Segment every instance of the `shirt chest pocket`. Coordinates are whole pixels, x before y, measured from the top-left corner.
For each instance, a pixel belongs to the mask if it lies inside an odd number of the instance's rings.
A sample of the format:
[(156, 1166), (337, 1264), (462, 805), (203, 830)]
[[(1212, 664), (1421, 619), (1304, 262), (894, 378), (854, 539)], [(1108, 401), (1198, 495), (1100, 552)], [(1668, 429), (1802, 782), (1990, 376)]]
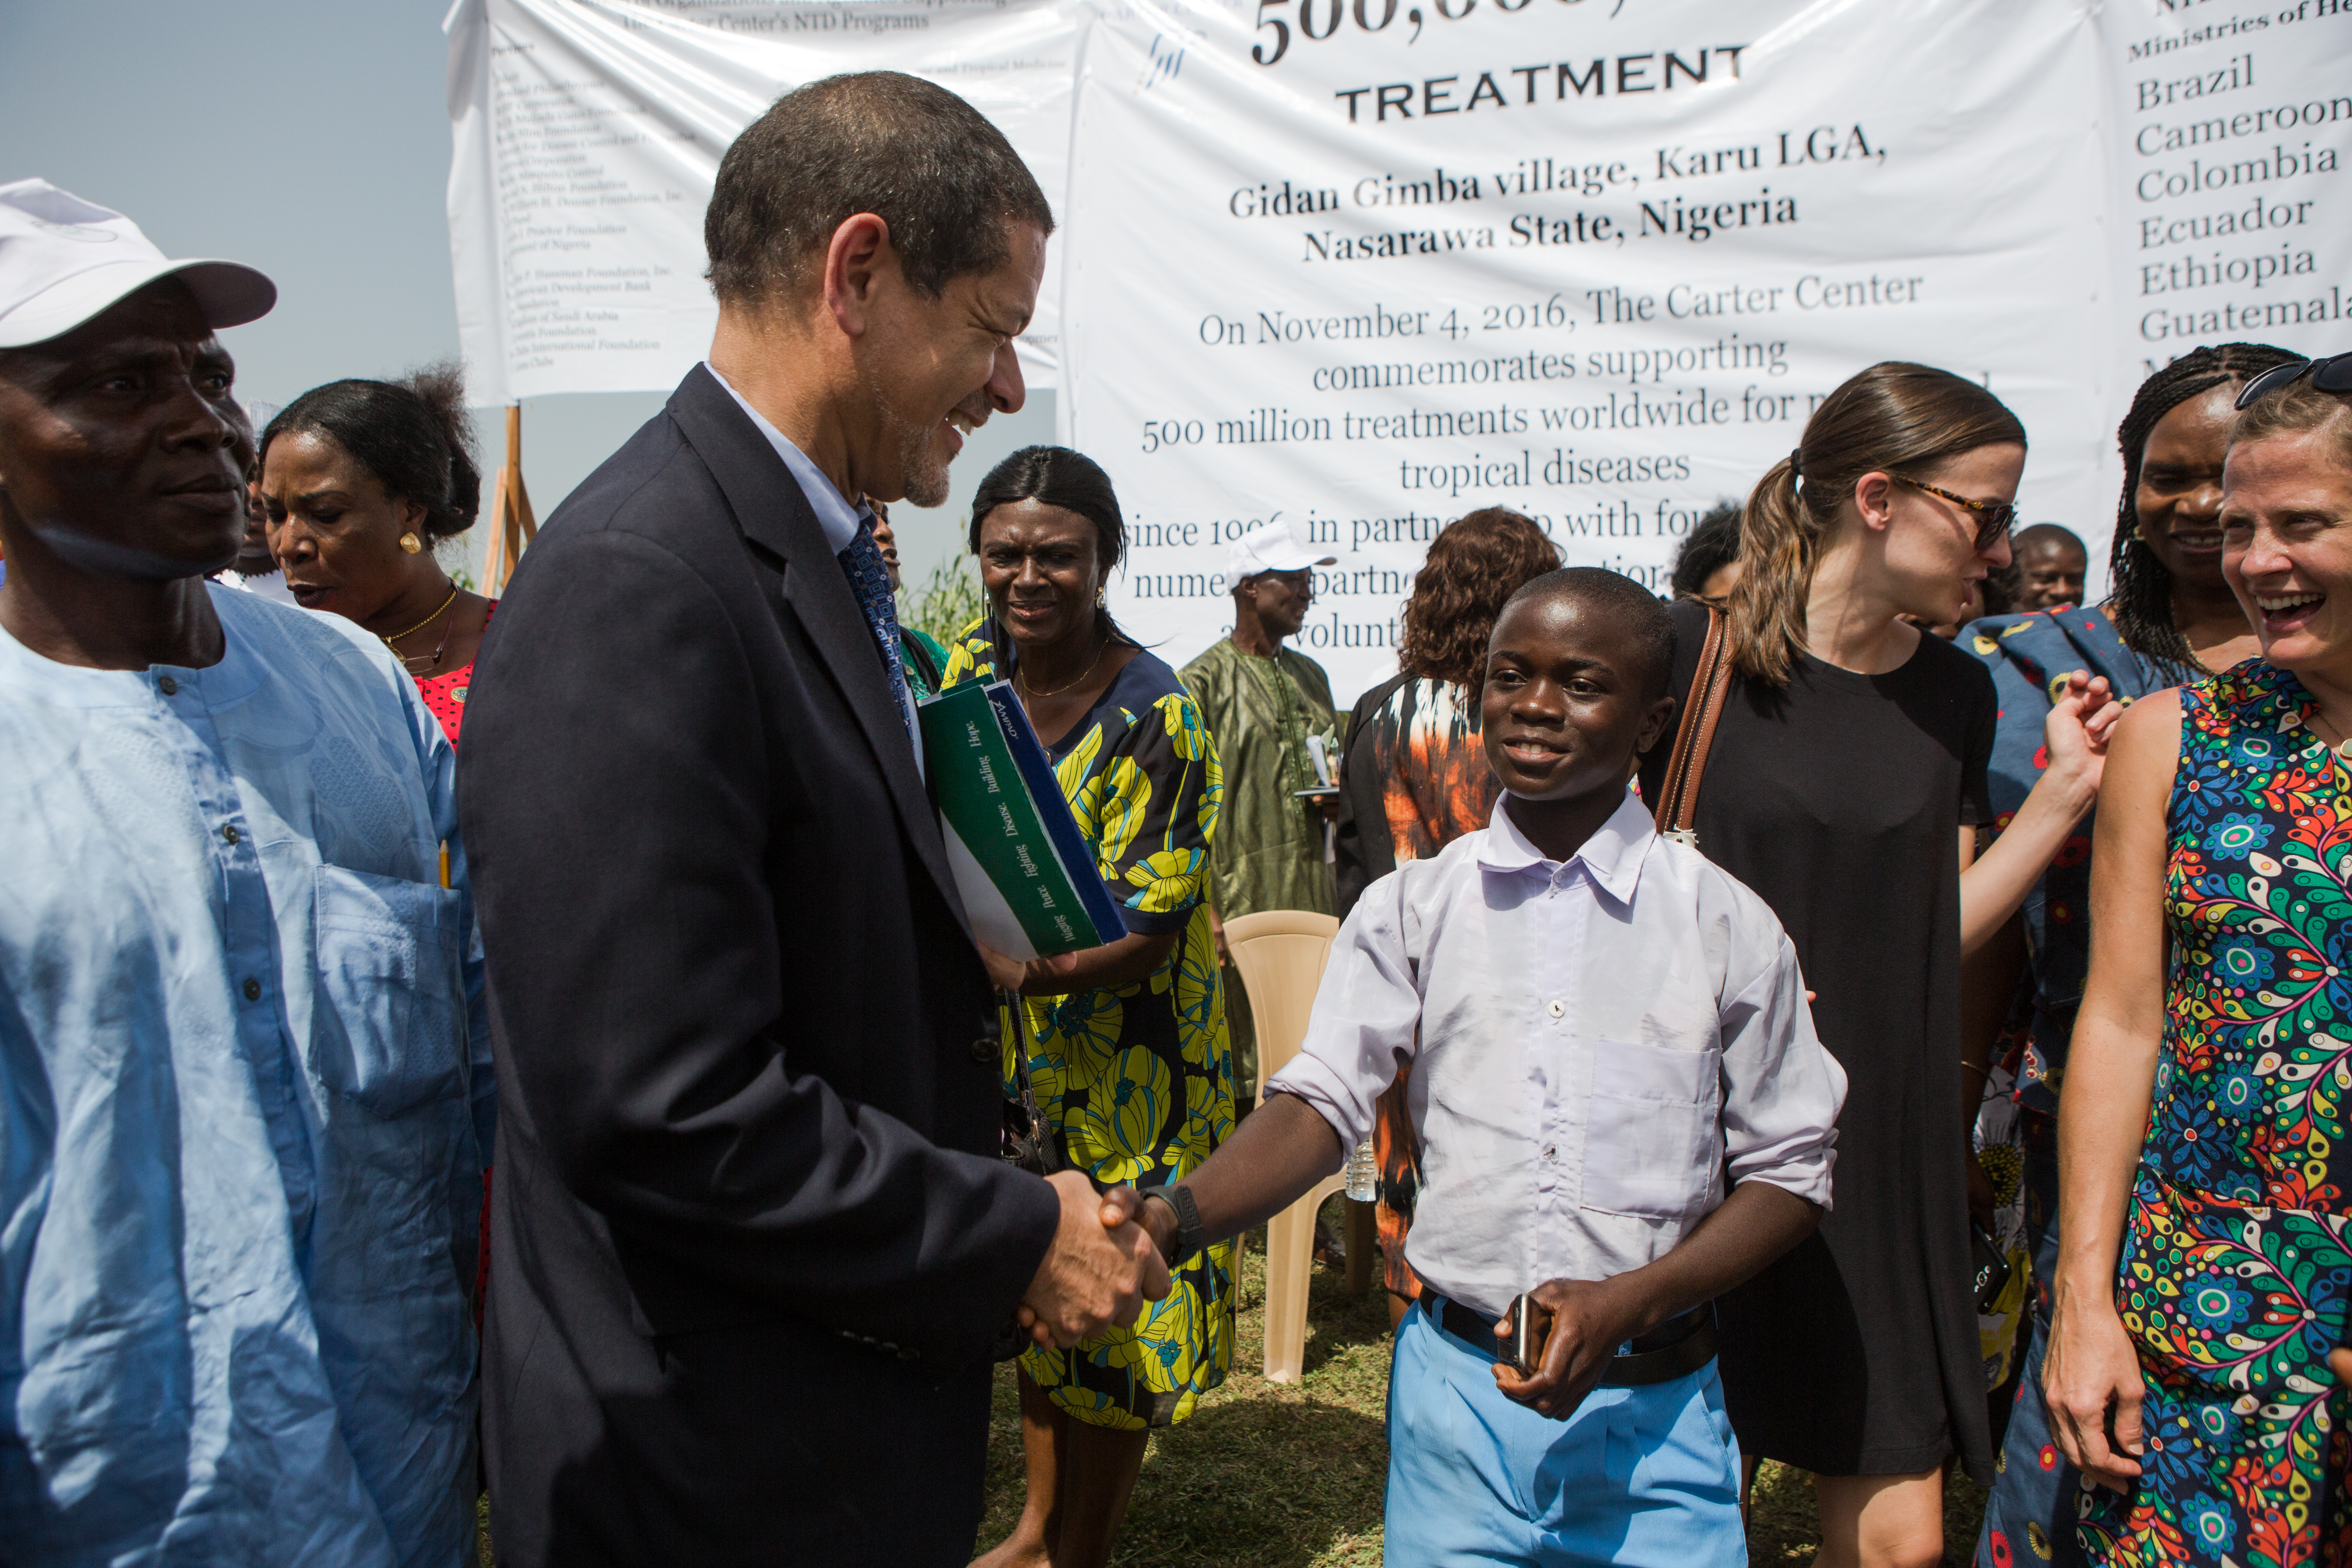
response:
[(1680, 1217), (1701, 1202), (1720, 1152), (1717, 1148), (1717, 1095), (1719, 1053), (1717, 1049), (1677, 1050), (1601, 1038), (1596, 1042), (1583, 1166), (1581, 1204), (1585, 1208), (1647, 1217)]
[(328, 1088), (382, 1118), (394, 1119), (434, 1101), (462, 1098), (466, 1090), (459, 894), (436, 886), (321, 865), (314, 871), (316, 973), (311, 1036), (314, 1066)]

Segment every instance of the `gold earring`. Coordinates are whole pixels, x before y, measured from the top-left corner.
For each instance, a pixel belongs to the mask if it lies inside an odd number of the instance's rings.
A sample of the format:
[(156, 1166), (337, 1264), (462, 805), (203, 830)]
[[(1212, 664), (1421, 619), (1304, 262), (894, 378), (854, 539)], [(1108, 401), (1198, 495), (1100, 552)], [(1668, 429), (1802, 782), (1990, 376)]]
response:
[(1107, 592), (1104, 586), (1098, 584), (1095, 605), (1099, 608), (1105, 606), (1107, 600)]
[(399, 542), (400, 548), (405, 552), (412, 554), (419, 553), (424, 547), (419, 536), (413, 531), (404, 532), (400, 537)]

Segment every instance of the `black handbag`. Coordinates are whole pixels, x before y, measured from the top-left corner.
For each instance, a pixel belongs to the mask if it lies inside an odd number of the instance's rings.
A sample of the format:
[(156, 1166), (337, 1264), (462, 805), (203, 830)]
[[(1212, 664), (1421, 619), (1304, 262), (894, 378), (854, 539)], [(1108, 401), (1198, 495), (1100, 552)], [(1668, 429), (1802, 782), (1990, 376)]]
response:
[[(1041, 1177), (1052, 1175), (1067, 1165), (1059, 1140), (1044, 1117), (1034, 1092), (1029, 1066), (1025, 1012), (1020, 995), (1001, 990), (997, 994), (1000, 1010), (992, 1012), (982, 1025), (982, 1039), (999, 1044), (1001, 1060), (1002, 1016), (1014, 1019), (1016, 1094), (1002, 1097), (1000, 1157), (1011, 1165)], [(993, 1363), (1014, 1360), (1034, 1344), (1031, 1335), (1009, 1317), (994, 1336), (987, 1354)]]
[(983, 1037), (1001, 1040), (1001, 1017), (1008, 1016), (1013, 1020), (1016, 1093), (1003, 1099), (1000, 1155), (1006, 1163), (1041, 1176), (1051, 1175), (1066, 1167), (1055, 1131), (1047, 1125), (1034, 1094), (1031, 1077), (1025, 1009), (1018, 994), (999, 991), (1000, 1012), (984, 1022)]

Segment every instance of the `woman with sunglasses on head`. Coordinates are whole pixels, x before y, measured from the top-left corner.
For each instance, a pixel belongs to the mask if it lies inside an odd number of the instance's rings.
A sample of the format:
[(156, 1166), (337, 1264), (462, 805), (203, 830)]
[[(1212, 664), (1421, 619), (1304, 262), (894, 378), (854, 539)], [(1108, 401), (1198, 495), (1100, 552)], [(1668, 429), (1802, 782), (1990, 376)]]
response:
[[(2053, 678), (2079, 668), (2105, 677), (2125, 702), (2228, 668), (2257, 652), (2254, 632), (2221, 573), (2221, 480), (2234, 401), (2247, 381), (2301, 357), (2264, 344), (2233, 343), (2195, 348), (2142, 383), (2117, 433), (2125, 471), (2111, 557), (2112, 594), (2104, 605), (1979, 620), (1961, 642), (1991, 669), (2001, 714), (1990, 775), (1997, 830), (2041, 777), (2042, 728)], [(2093, 821), (2084, 819), (2011, 922), (1971, 965), (1965, 982), (1969, 1015), (1984, 1022), (1968, 1050), (1993, 1055), (1981, 1037), (2000, 1031), (2012, 1041), (2022, 1250), (2032, 1264), (2032, 1292), (2021, 1383), (2001, 1442), (2003, 1455), (1976, 1549), (1975, 1568), (2001, 1568), (2028, 1559), (2069, 1568), (2082, 1561), (2074, 1526), (2080, 1477), (2059, 1458), (2040, 1385), (2059, 1247), (2057, 1113), (2067, 1054), (2089, 964)], [(1980, 1203), (1992, 1195), (1989, 1177), (1979, 1184)]]
[[(1821, 1037), (1850, 1078), (1839, 1133), (1834, 1208), (1814, 1237), (1720, 1302), (1726, 1402), (1744, 1449), (1814, 1473), (1827, 1568), (1925, 1568), (1942, 1560), (1941, 1470), (1955, 1455), (1982, 1479), (1991, 1471), (1968, 1229), (1959, 1006), (1960, 955), (2004, 922), (2095, 794), (2110, 710), (2101, 684), (2074, 686), (2052, 711), (2047, 777), (1999, 844), (1978, 858), (1974, 830), (1990, 819), (1985, 772), (1997, 716), (1990, 679), (1972, 658), (1903, 618), (1954, 619), (1977, 580), (2008, 563), (2007, 531), (2026, 453), (2023, 427), (1994, 396), (1971, 382), (1923, 365), (1886, 363), (1860, 373), (1828, 396), (1810, 418), (1800, 447), (1765, 476), (1749, 499), (1726, 630), (1733, 672), (1696, 800), (1697, 846), (1769, 903), (1798, 948)], [(1680, 647), (1674, 689), (1688, 700), (1711, 610), (1688, 601), (1674, 607)], [(1666, 784), (1666, 746), (1643, 766), (1644, 797), (1656, 800)]]
[(2345, 1335), (2352, 1278), (2352, 1100), (2344, 1093), (2352, 984), (2352, 355), (2283, 367), (2246, 384), (2230, 436), (2221, 502), (2222, 571), (2259, 640), (2260, 656), (2199, 682), (2144, 698), (2116, 729), (2095, 855), (2092, 958), (2061, 1111), (2062, 1241), (2044, 1382), (2056, 1443), (2092, 1485), (2080, 1496), (2080, 1548), (2098, 1563), (2229, 1563), (2264, 1568), (2340, 1560), (2352, 1533), (2340, 1378), (2326, 1362)]

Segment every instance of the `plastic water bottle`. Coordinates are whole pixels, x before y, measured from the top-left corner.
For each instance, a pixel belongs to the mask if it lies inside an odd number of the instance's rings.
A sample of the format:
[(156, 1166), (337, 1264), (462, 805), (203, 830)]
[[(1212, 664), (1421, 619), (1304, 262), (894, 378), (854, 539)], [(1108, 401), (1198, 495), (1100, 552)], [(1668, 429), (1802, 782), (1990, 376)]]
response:
[(1345, 1168), (1345, 1194), (1349, 1200), (1367, 1203), (1376, 1201), (1379, 1194), (1380, 1170), (1373, 1142), (1367, 1139), (1351, 1152)]

